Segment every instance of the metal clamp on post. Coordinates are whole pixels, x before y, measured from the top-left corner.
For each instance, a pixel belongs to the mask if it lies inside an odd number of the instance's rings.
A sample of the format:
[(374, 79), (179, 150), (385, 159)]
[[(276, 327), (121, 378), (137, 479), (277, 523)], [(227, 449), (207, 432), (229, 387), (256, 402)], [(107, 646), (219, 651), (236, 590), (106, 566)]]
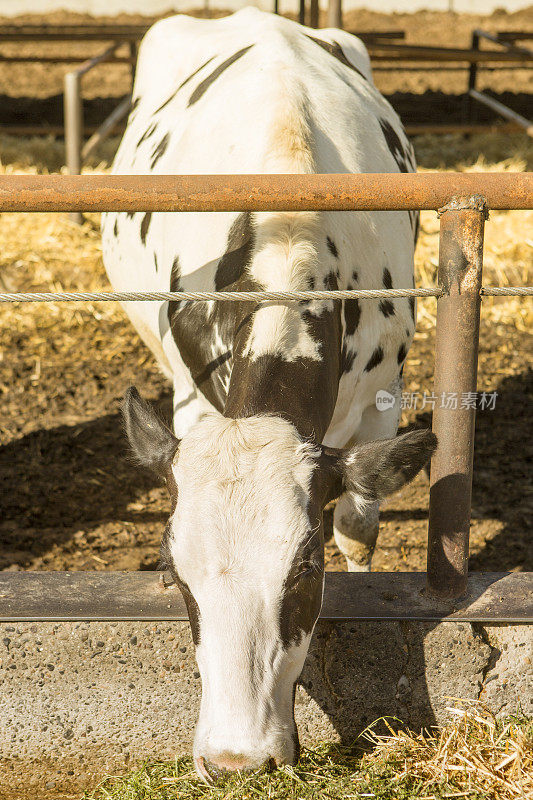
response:
[(433, 430), (439, 441), (439, 447), (432, 460), (431, 469), (427, 569), (427, 590), (432, 596), (454, 599), (464, 594), (467, 588), (470, 516), (475, 418), (475, 404), (460, 402), (463, 397), (476, 397), (484, 224), (487, 217), (487, 204), (481, 195), (468, 197), (455, 197), (437, 212), (441, 218), (438, 279), (443, 294), (437, 299), (434, 394), (437, 398), (447, 396), (458, 398), (457, 403), (436, 403), (433, 415)]

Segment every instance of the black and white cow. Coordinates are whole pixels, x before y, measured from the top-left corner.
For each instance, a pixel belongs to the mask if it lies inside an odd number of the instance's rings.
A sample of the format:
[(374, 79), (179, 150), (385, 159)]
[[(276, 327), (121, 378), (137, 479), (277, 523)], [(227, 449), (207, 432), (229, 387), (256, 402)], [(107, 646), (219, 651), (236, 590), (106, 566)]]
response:
[[(335, 538), (351, 570), (368, 570), (378, 531), (378, 501), (410, 480), (427, 461), (436, 445), (433, 434), (421, 430), (397, 438), (402, 367), (415, 329), (415, 303), (405, 300), (244, 304), (130, 303), (125, 307), (135, 327), (157, 357), (174, 390), (173, 435), (132, 389), (126, 397), (125, 415), (130, 441), (139, 460), (166, 477), (173, 506), (160, 551), (186, 598), (202, 680), (202, 700), (194, 747), (196, 769), (206, 780), (228, 770), (257, 768), (266, 762), (287, 763), (297, 759), (298, 741), (293, 712), (294, 692), (322, 601), (324, 568), (322, 514), (325, 503), (336, 497)], [(414, 171), (414, 157), (397, 116), (373, 84), (366, 50), (358, 39), (340, 30), (314, 30), (252, 8), (212, 22), (178, 16), (156, 23), (141, 44), (131, 117), (113, 168), (120, 174), (257, 173), (351, 173)], [(264, 213), (149, 213), (107, 214), (103, 223), (104, 263), (116, 290), (209, 290), (412, 287), (417, 217), (404, 212)], [(384, 412), (375, 407), (378, 390), (387, 390), (397, 401)]]

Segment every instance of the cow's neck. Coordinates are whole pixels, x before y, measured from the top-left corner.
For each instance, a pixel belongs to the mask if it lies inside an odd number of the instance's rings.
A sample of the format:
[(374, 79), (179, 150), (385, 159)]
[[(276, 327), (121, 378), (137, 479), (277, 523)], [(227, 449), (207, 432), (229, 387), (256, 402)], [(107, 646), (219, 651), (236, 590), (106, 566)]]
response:
[(236, 418), (267, 413), (281, 416), (294, 424), (301, 435), (321, 443), (331, 420), (337, 397), (340, 371), (341, 330), (339, 304), (335, 302), (331, 311), (325, 311), (319, 316), (303, 313), (309, 334), (319, 345), (319, 358), (298, 357), (287, 360), (277, 353), (255, 356), (245, 355), (253, 314), (243, 308), (236, 326), (236, 330), (232, 372), (224, 411), (224, 415)]

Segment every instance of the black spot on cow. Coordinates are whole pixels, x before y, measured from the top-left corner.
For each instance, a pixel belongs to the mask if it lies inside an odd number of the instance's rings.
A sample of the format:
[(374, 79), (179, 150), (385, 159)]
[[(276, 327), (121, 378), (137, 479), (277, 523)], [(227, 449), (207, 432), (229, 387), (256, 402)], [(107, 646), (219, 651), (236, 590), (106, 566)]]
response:
[(366, 81), (366, 76), (355, 66), (352, 64), (346, 56), (340, 45), (336, 42), (331, 43), (308, 35), (307, 38), (314, 42), (322, 48), (328, 53), (337, 59), (343, 64), (358, 74), (362, 78)]
[[(215, 303), (212, 310), (203, 303), (169, 303), (168, 316), (172, 334), (184, 362), (190, 371), (195, 384), (204, 395), (221, 413), (226, 403), (227, 385), (231, 374), (233, 362), (234, 339), (241, 329), (247, 329), (251, 321), (254, 304), (239, 304), (222, 301)], [(259, 288), (244, 273), (253, 253), (254, 237), (251, 214), (244, 213), (237, 216), (229, 232), (225, 253), (220, 258), (215, 276), (215, 290), (229, 289), (242, 290)], [(171, 289), (179, 285), (180, 277), (177, 258), (171, 270)]]
[(317, 531), (306, 539), (297, 551), (283, 587), (279, 618), (281, 639), (286, 651), (292, 645), (301, 641), (302, 635), (310, 633), (314, 625), (320, 609), (322, 598), (323, 558), (323, 546), (320, 535)]
[(236, 218), (229, 231), (226, 249), (218, 264), (215, 277), (215, 287), (218, 292), (231, 285), (241, 278), (250, 261), (253, 250), (255, 238), (250, 213), (245, 211)]
[[(180, 281), (181, 277), (179, 258), (179, 256), (176, 256), (173, 261), (171, 269), (170, 280), (170, 292), (177, 292), (182, 290)], [(175, 314), (181, 305), (182, 301), (171, 300), (169, 301), (167, 310), (168, 320), (171, 323)]]
[(388, 268), (384, 268), (383, 273), (383, 285), (385, 289), (392, 289), (393, 287), (391, 274)]
[(137, 148), (144, 142), (148, 139), (156, 132), (157, 128), (157, 124), (153, 123), (143, 134), (138, 141), (136, 146)]
[(419, 211), (410, 210), (409, 213), (410, 220), (413, 233), (414, 244), (416, 245), (418, 240), (419, 232), (420, 220), (420, 216)]
[(394, 305), (392, 301), (386, 299), (382, 299), (379, 304), (379, 308), (382, 314), (387, 318), (395, 314), (395, 309)]
[(174, 579), (182, 595), (186, 605), (191, 629), (191, 633), (194, 645), (198, 647), (200, 643), (200, 611), (198, 605), (189, 588), (188, 585), (181, 581), (179, 577), (175, 572), (173, 574)]
[(358, 273), (358, 272), (354, 270), (352, 273), (352, 278), (355, 283), (357, 283), (359, 278)]
[(212, 373), (228, 361), (232, 356), (232, 351), (229, 350), (211, 361), (206, 365), (205, 369), (201, 372), (194, 375), (194, 381), (196, 385), (201, 386), (211, 377)]
[(376, 367), (382, 362), (384, 357), (384, 353), (382, 347), (378, 346), (374, 351), (371, 356), (364, 369), (365, 372), (369, 372)]
[(338, 250), (335, 244), (332, 239), (328, 236), (327, 239), (327, 246), (332, 255), (336, 258), (338, 258), (339, 257)]
[(193, 72), (183, 81), (180, 84), (177, 88), (167, 100), (160, 106), (156, 110), (154, 114), (158, 113), (170, 103), (176, 96), (181, 89), (187, 84), (206, 66), (217, 56), (213, 56), (205, 62)]
[(167, 148), (170, 138), (170, 134), (166, 133), (159, 143), (152, 152), (151, 169), (153, 169), (158, 160), (163, 156)]
[(409, 297), (409, 305), (411, 314), (413, 321), (414, 323), (415, 321), (415, 297)]
[(341, 362), (340, 366), (342, 375), (343, 374), (350, 372), (352, 368), (357, 355), (357, 353), (353, 351), (349, 350), (345, 342), (344, 342), (342, 347), (341, 356)]
[(132, 100), (130, 107), (128, 116), (128, 120), (131, 122), (134, 118), (141, 99), (139, 95)]
[(361, 309), (359, 300), (356, 298), (352, 300), (344, 300), (344, 307), (345, 335), (350, 336), (354, 334), (359, 324), (361, 315)]
[(179, 256), (176, 256), (173, 261), (171, 269), (170, 284), (170, 291), (181, 291), (180, 282), (181, 273), (180, 272)]
[(397, 164), (400, 172), (406, 173), (411, 171), (408, 167), (407, 157), (402, 143), (398, 135), (390, 123), (386, 120), (380, 118), (379, 123), (385, 139), (388, 148), (390, 152)]
[(149, 228), (151, 221), (152, 216), (152, 212), (146, 212), (143, 217), (141, 222), (140, 231), (140, 236), (142, 244), (146, 246), (146, 239)]
[(249, 45), (236, 53), (227, 59), (221, 64), (200, 83), (192, 93), (188, 103), (188, 108), (200, 99), (211, 85), (223, 72), (240, 58), (247, 53), (253, 45)]
[(113, 233), (114, 237), (117, 237), (118, 235), (118, 217), (115, 217), (115, 219), (113, 229)]
[(399, 365), (402, 365), (405, 359), (407, 354), (407, 350), (406, 345), (405, 343), (402, 343), (399, 348), (397, 356), (397, 360)]
[(323, 284), (325, 289), (330, 290), (338, 290), (338, 280), (336, 271), (330, 271), (323, 279)]

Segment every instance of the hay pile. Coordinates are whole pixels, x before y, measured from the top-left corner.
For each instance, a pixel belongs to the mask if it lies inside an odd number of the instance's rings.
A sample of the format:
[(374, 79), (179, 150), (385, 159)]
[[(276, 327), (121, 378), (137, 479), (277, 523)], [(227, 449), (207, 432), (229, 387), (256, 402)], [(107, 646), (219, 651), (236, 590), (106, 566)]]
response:
[[(177, 759), (173, 762), (148, 764), (123, 778), (108, 778), (96, 791), (85, 794), (85, 800), (195, 800), (202, 798), (217, 800), (252, 800), (257, 797), (272, 800), (326, 800), (358, 800), (362, 798), (416, 800), (442, 800), (450, 798), (465, 798), (469, 800), (527, 800), (533, 796), (533, 722), (516, 718), (500, 724), (479, 703), (449, 709), (457, 720), (437, 731), (418, 733), (393, 729), (387, 719), (379, 720), (361, 734), (353, 747), (326, 746), (304, 751), (298, 765), (259, 775), (230, 777), (222, 786), (209, 787), (201, 783), (193, 771), (190, 759)], [(377, 733), (378, 728), (387, 729), (386, 733)]]

